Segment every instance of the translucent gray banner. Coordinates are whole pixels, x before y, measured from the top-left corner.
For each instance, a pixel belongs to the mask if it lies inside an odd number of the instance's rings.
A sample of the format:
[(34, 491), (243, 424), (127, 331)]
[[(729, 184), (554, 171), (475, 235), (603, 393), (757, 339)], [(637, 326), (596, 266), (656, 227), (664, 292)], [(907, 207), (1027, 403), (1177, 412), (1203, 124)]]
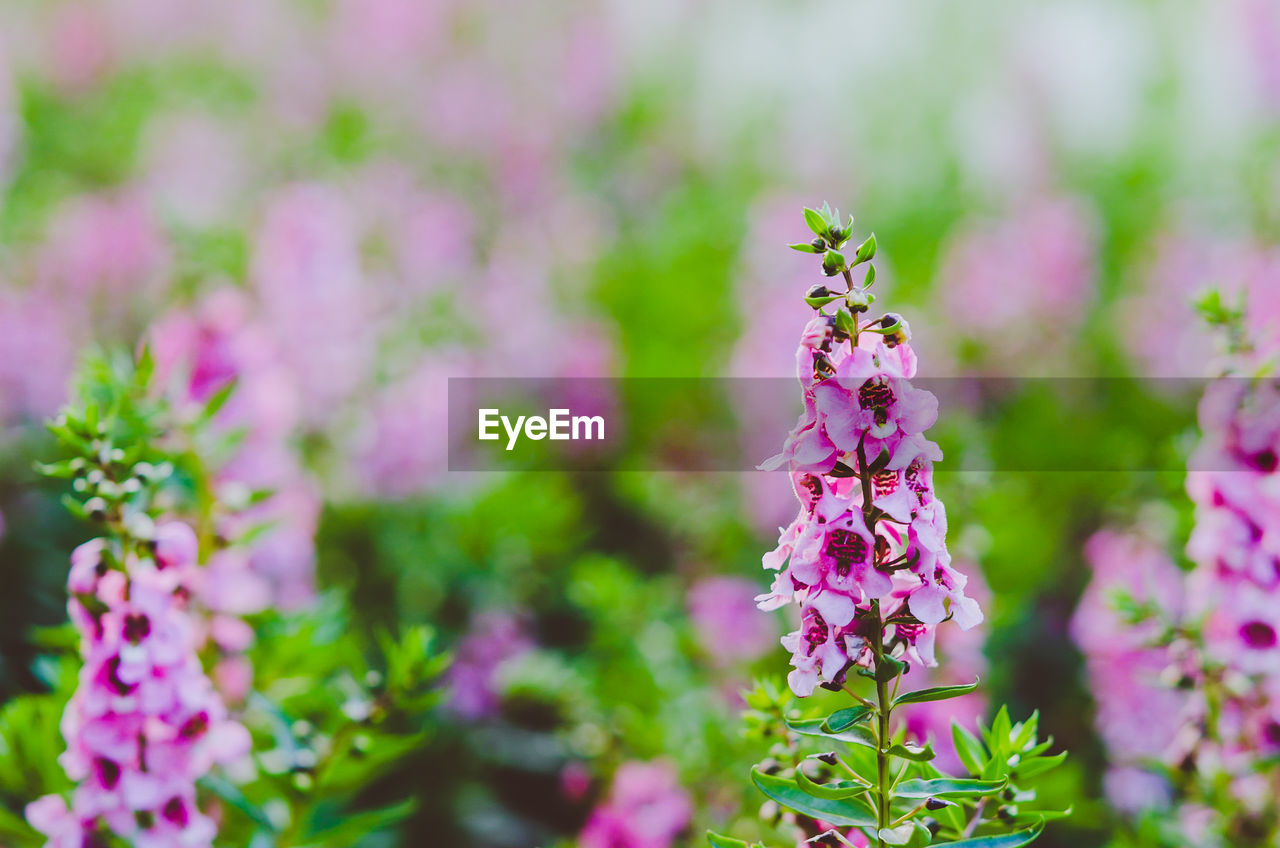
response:
[[(448, 392), (448, 459), (450, 471), (549, 470), (649, 470), (703, 472), (748, 472), (779, 449), (801, 410), (800, 388), (794, 378), (679, 378), (563, 379), (450, 378)], [(1196, 409), (1211, 380), (1187, 379), (957, 377), (913, 379), (912, 384), (938, 396), (939, 421), (928, 433), (945, 451), (939, 470), (1121, 472), (1207, 470), (1232, 464), (1193, 451), (1199, 439)], [(1225, 379), (1226, 388), (1246, 390), (1245, 380)]]

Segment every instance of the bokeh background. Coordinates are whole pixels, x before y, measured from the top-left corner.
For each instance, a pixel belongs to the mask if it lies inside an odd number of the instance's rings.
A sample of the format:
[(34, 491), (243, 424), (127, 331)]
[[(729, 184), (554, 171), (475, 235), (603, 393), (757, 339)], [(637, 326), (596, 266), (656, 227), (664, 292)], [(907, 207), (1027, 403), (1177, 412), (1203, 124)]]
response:
[[(88, 533), (61, 510), (58, 486), (36, 480), (30, 462), (51, 450), (40, 421), (58, 409), (80, 351), (185, 329), (219, 339), (218, 355), (234, 366), (263, 444), (250, 475), (276, 491), (274, 529), (254, 558), (289, 607), (341, 594), (357, 629), (426, 622), (454, 652), (445, 703), (424, 741), (388, 778), (418, 798), (416, 812), (377, 844), (605, 847), (583, 828), (594, 809), (637, 808), (671, 826), (626, 848), (700, 844), (702, 828), (753, 819), (761, 801), (745, 778), (761, 747), (740, 733), (741, 690), (755, 676), (784, 672), (783, 619), (755, 611), (750, 598), (766, 583), (758, 563), (792, 506), (780, 475), (632, 470), (679, 467), (679, 449), (726, 439), (773, 452), (795, 411), (741, 410), (728, 390), (673, 406), (611, 398), (630, 439), (613, 472), (448, 473), (445, 434), (448, 377), (788, 377), (813, 264), (783, 245), (805, 238), (799, 207), (830, 200), (878, 235), (880, 301), (909, 317), (925, 376), (1198, 377), (1216, 373), (1215, 344), (1189, 305), (1206, 284), (1247, 294), (1259, 330), (1280, 319), (1280, 8), (1271, 0), (1091, 0), (928, 2), (305, 0), (40, 2), (0, 3), (0, 425), (0, 699), (41, 691), (39, 628), (63, 622), (67, 552)], [(1138, 521), (1185, 540), (1190, 514), (1179, 469), (1194, 441), (1189, 399), (1147, 380), (1084, 395), (1072, 444), (1049, 440), (1061, 413), (1053, 394), (984, 398), (980, 417), (957, 415), (939, 425), (969, 471), (937, 473), (957, 555), (990, 586), (981, 637), (943, 638), (944, 674), (987, 682), (963, 719), (1005, 700), (1073, 752), (1047, 791), (1077, 808), (1043, 838), (1045, 846), (1130, 844), (1135, 828), (1104, 795), (1105, 755), (1069, 622), (1088, 578), (1084, 542), (1103, 525)], [(1001, 470), (1001, 452), (1033, 449), (1055, 468), (1087, 456), (1126, 456), (1132, 472)], [(31, 799), (10, 783), (0, 793), (11, 811)]]

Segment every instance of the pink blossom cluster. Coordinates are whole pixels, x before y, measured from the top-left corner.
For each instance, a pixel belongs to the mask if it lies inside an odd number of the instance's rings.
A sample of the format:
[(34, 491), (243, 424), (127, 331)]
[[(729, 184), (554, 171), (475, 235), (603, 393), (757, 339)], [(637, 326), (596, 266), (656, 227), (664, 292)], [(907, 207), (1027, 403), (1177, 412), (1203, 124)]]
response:
[(533, 643), (519, 619), (508, 613), (497, 610), (488, 610), (477, 616), (470, 629), (454, 649), (452, 662), (446, 676), (448, 688), (447, 709), (464, 719), (474, 721), (490, 717), (497, 711), (501, 701), (501, 673), (504, 665), (533, 649)]
[(762, 610), (799, 603), (802, 627), (782, 638), (784, 646), (794, 654), (789, 682), (796, 695), (809, 696), (818, 684), (839, 684), (851, 664), (869, 668), (874, 659), (868, 639), (878, 627), (891, 654), (919, 666), (935, 666), (934, 648), (937, 625), (949, 617), (968, 630), (984, 619), (977, 603), (965, 594), (966, 576), (952, 567), (946, 544), (946, 512), (933, 490), (932, 463), (942, 458), (940, 448), (922, 435), (937, 418), (937, 400), (931, 393), (911, 386), (917, 359), (908, 342), (904, 321), (900, 337), (865, 331), (856, 341), (838, 332), (832, 317), (819, 314), (805, 327), (797, 353), (797, 368), (804, 395), (804, 410), (780, 453), (761, 466), (764, 470), (787, 466), (800, 507), (796, 519), (781, 532), (777, 548), (764, 556), (764, 568), (779, 572), (770, 592), (758, 598)]
[[(115, 1), (8, 10), (3, 21), (12, 55), (0, 55), (0, 185), (22, 140), (8, 73), (39, 81), (50, 96), (95, 104), (113, 97), (112, 81), (195, 54), (252, 87), (256, 95), (233, 107), (212, 109), (178, 96), (143, 117), (138, 155), (116, 191), (72, 193), (43, 233), (23, 233), (0, 294), (0, 355), (0, 408), (4, 422), (37, 418), (56, 409), (81, 342), (134, 340), (169, 291), (173, 266), (195, 273), (197, 297), (226, 282), (187, 246), (245, 235), (250, 311), (273, 341), (300, 429), (328, 449), (325, 482), (375, 498), (412, 496), (434, 489), (445, 476), (445, 377), (493, 374), (546, 377), (604, 376), (613, 360), (608, 337), (585, 312), (583, 292), (563, 283), (593, 260), (612, 223), (602, 201), (581, 191), (568, 162), (609, 110), (620, 74), (607, 8), (597, 3), (555, 3), (521, 11), (453, 0), (337, 2), (318, 11), (284, 0), (194, 10), (172, 0)], [(350, 113), (377, 145), (318, 180), (279, 163), (310, 160), (340, 115)], [(477, 297), (524, 316), (498, 333), (472, 318)], [(282, 557), (307, 559), (309, 544), (278, 531), (271, 536)]]
[(1110, 799), (1121, 809), (1135, 810), (1168, 802), (1171, 794), (1168, 782), (1150, 770), (1153, 763), (1194, 771), (1200, 783), (1184, 801), (1182, 812), (1191, 817), (1224, 785), (1247, 816), (1273, 812), (1279, 787), (1270, 760), (1280, 752), (1280, 472), (1280, 391), (1272, 378), (1228, 377), (1211, 383), (1200, 404), (1201, 442), (1192, 457), (1186, 485), (1197, 512), (1186, 552), (1196, 567), (1184, 576), (1157, 544), (1138, 534), (1098, 533), (1085, 550), (1096, 572), (1073, 620), (1073, 635), (1083, 651), (1097, 703), (1097, 723), (1113, 764), (1106, 783)]
[(1226, 303), (1245, 302), (1245, 329), (1261, 356), (1280, 354), (1280, 250), (1248, 239), (1207, 238), (1199, 233), (1175, 230), (1158, 237), (1150, 250), (1151, 259), (1142, 289), (1122, 300), (1116, 312), (1125, 327), (1121, 336), (1145, 376), (1166, 377), (1213, 377), (1222, 370), (1222, 360), (1204, 355), (1216, 345), (1213, 331), (1195, 316), (1192, 304), (1198, 294), (1212, 285), (1221, 289)]
[[(922, 744), (930, 741), (938, 756), (931, 763), (944, 772), (960, 775), (966, 773), (954, 746), (951, 725), (956, 722), (973, 732), (986, 713), (988, 703), (984, 693), (980, 689), (956, 698), (914, 704), (911, 710), (899, 712), (909, 737)], [(939, 667), (924, 670), (920, 677), (913, 676), (914, 688), (969, 684), (986, 675), (988, 664), (984, 651), (988, 627), (980, 625), (969, 629), (950, 628), (938, 635), (936, 651), (939, 655)], [(969, 580), (964, 590), (985, 610), (989, 610), (992, 595), (981, 571), (974, 561), (964, 561), (962, 570)]]
[(692, 805), (688, 795), (680, 786), (674, 769), (666, 762), (628, 762), (620, 766), (615, 774), (608, 798), (593, 811), (579, 837), (578, 844), (583, 848), (671, 848), (677, 837), (688, 825), (692, 815)]
[(1046, 369), (1061, 358), (1060, 350), (1069, 333), (1083, 317), (1094, 295), (1095, 265), (1098, 226), (1091, 209), (1081, 199), (1066, 196), (1036, 195), (1018, 201), (1003, 218), (964, 224), (949, 239), (939, 265), (939, 304), (947, 320), (938, 323), (950, 329), (951, 339), (938, 336), (934, 343), (946, 343), (937, 356), (949, 356), (956, 348), (973, 347), (982, 365), (1017, 365), (1021, 370), (1032, 364)]
[(1200, 421), (1204, 436), (1190, 463), (1187, 488), (1196, 506), (1196, 524), (1186, 550), (1197, 565), (1189, 577), (1188, 593), (1192, 612), (1201, 622), (1205, 672), (1221, 678), (1227, 696), (1219, 722), (1218, 741), (1223, 747), (1216, 753), (1225, 770), (1246, 781), (1242, 771), (1259, 758), (1280, 753), (1280, 387), (1273, 378), (1230, 377), (1211, 383), (1200, 405)]
[(0, 284), (0, 424), (14, 424), (52, 414), (64, 399), (79, 345), (90, 339), (105, 341), (135, 325), (141, 313), (163, 293), (170, 255), (158, 225), (145, 202), (135, 192), (126, 191), (89, 193), (69, 198), (55, 209), (51, 221), (28, 255), (19, 256), (8, 266), (6, 278)]
[[(1108, 797), (1119, 810), (1134, 811), (1167, 803), (1171, 790), (1166, 780), (1149, 768), (1152, 763), (1175, 765), (1175, 742), (1195, 709), (1188, 691), (1171, 687), (1168, 679), (1174, 657), (1162, 639), (1163, 631), (1181, 621), (1185, 614), (1183, 575), (1161, 545), (1143, 533), (1101, 530), (1088, 541), (1084, 552), (1094, 574), (1071, 621), (1071, 634), (1084, 655), (1089, 683), (1096, 703), (1096, 723), (1111, 762), (1104, 782)], [(1148, 607), (1144, 618), (1137, 620), (1124, 613), (1120, 603)]]
[(101, 826), (143, 848), (210, 845), (217, 828), (197, 806), (196, 781), (215, 764), (235, 761), (249, 751), (249, 733), (231, 718), (197, 658), (197, 625), (188, 609), (197, 571), (197, 540), (189, 525), (170, 521), (156, 526), (152, 550), (122, 551), (116, 543), (96, 538), (75, 550), (68, 580), (70, 618), (80, 634), (83, 663), (77, 689), (64, 713), (61, 728), (68, 747), (58, 760), (77, 785), (69, 808), (62, 796), (48, 795), (27, 806), (28, 821), (47, 836), (51, 848), (79, 848)]
[[(153, 325), (148, 339), (156, 362), (156, 380), (181, 418), (197, 416), (216, 393), (229, 387), (232, 391), (212, 422), (210, 438), (233, 432), (238, 434), (231, 455), (219, 458), (211, 481), (224, 512), (216, 516), (219, 533), (233, 544), (211, 557), (199, 600), (211, 610), (235, 618), (275, 604), (288, 608), (307, 602), (313, 594), (314, 536), (321, 506), (317, 487), (301, 465), (294, 443), (299, 427), (298, 392), (273, 338), (253, 314), (253, 305), (240, 290), (225, 288), (213, 291), (191, 310), (173, 312)], [(246, 533), (263, 524), (270, 526), (245, 545), (236, 544)], [(214, 627), (214, 634), (241, 629), (223, 624)], [(243, 642), (243, 633), (229, 632), (231, 641)], [(254, 501), (253, 492), (269, 492), (267, 498)]]

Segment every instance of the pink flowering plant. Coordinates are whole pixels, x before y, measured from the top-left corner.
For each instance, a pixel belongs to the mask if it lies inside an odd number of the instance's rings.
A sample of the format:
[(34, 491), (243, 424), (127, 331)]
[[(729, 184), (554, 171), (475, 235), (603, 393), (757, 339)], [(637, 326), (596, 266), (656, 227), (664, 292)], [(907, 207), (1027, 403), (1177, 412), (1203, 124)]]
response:
[[(1085, 654), (1098, 700), (1097, 721), (1115, 772), (1129, 775), (1108, 790), (1113, 802), (1130, 814), (1173, 808), (1177, 813), (1138, 826), (1141, 844), (1192, 846), (1272, 846), (1280, 839), (1280, 585), (1280, 389), (1274, 362), (1245, 328), (1246, 310), (1211, 291), (1197, 303), (1203, 316), (1226, 337), (1228, 358), (1223, 377), (1209, 383), (1198, 409), (1202, 438), (1190, 460), (1186, 488), (1194, 507), (1194, 525), (1185, 548), (1193, 567), (1184, 574), (1157, 545), (1148, 555), (1114, 556), (1101, 533), (1091, 544), (1096, 575), (1076, 614), (1076, 638)], [(1124, 732), (1119, 724), (1136, 699), (1142, 701), (1144, 733)], [(1104, 685), (1119, 662), (1132, 670), (1113, 686)], [(1121, 790), (1143, 784), (1152, 788), (1136, 796)]]
[[(1004, 708), (978, 736), (953, 723), (953, 738), (967, 775), (947, 775), (933, 765), (933, 746), (909, 744), (901, 715), (911, 704), (950, 700), (974, 691), (978, 682), (905, 691), (902, 684), (909, 670), (936, 667), (935, 642), (938, 628), (949, 622), (967, 631), (984, 619), (978, 604), (964, 592), (968, 578), (953, 566), (946, 544), (946, 510), (933, 487), (933, 463), (942, 459), (941, 449), (924, 435), (938, 416), (937, 398), (911, 384), (917, 365), (908, 322), (895, 312), (872, 317), (875, 235), (858, 244), (848, 259), (842, 251), (853, 234), (853, 220), (825, 207), (804, 211), (814, 239), (790, 247), (820, 256), (824, 275), (844, 282), (843, 290), (814, 285), (804, 297), (816, 314), (804, 328), (796, 357), (804, 408), (781, 453), (761, 465), (766, 470), (785, 468), (800, 504), (798, 513), (762, 564), (777, 575), (771, 589), (757, 599), (762, 610), (798, 606), (800, 627), (781, 639), (792, 655), (788, 685), (795, 698), (807, 698), (819, 688), (847, 693), (854, 703), (827, 716), (805, 717), (777, 687), (764, 684), (748, 697), (754, 723), (782, 740), (775, 755), (802, 755), (814, 744), (842, 743), (846, 750), (816, 752), (789, 766), (774, 757), (752, 770), (753, 783), (788, 815), (801, 836), (847, 845), (941, 845), (1012, 848), (1034, 841), (1048, 820), (1065, 812), (1034, 809), (1035, 792), (1024, 781), (1060, 763), (1066, 754), (1046, 755), (1053, 740), (1039, 741), (1036, 717), (1014, 724)], [(746, 844), (711, 833), (713, 846)]]
[[(431, 685), (444, 668), (425, 629), (414, 629), (370, 651), (344, 628), (344, 609), (329, 597), (304, 612), (276, 614), (246, 552), (264, 531), (235, 520), (272, 494), (255, 492), (233, 504), (219, 500), (218, 455), (238, 455), (243, 435), (214, 429), (211, 424), (238, 389), (234, 380), (221, 381), (194, 412), (184, 405), (179, 416), (157, 380), (156, 362), (146, 347), (138, 359), (90, 357), (80, 372), (76, 397), (49, 426), (69, 456), (39, 469), (48, 476), (69, 479), (75, 494), (63, 498), (68, 509), (93, 525), (99, 534), (73, 551), (66, 587), (74, 656), (66, 659), (65, 687), (5, 708), (45, 714), (65, 697), (60, 722), (53, 727), (28, 715), (0, 718), (1, 741), (19, 770), (52, 748), (69, 784), (55, 778), (25, 810), (27, 823), (52, 848), (123, 843), (138, 846), (209, 846), (215, 844), (338, 845), (393, 824), (413, 810), (409, 800), (379, 809), (350, 808), (351, 796), (418, 745), (439, 694)], [(15, 737), (45, 726), (62, 739), (33, 744)], [(0, 822), (17, 844), (40, 844), (11, 822)]]

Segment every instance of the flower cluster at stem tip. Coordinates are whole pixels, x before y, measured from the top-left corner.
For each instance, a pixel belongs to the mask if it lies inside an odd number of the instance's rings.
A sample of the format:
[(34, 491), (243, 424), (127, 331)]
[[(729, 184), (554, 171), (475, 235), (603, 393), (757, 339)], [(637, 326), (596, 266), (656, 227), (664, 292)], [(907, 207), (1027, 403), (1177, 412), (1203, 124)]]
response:
[[(26, 806), (27, 821), (55, 848), (107, 844), (104, 829), (140, 848), (211, 845), (217, 829), (214, 819), (200, 811), (196, 784), (216, 765), (239, 763), (250, 753), (250, 732), (232, 716), (200, 659), (209, 629), (249, 628), (241, 619), (227, 616), (208, 618), (208, 584), (214, 577), (201, 562), (201, 541), (192, 525), (167, 514), (160, 491), (176, 473), (172, 461), (150, 462), (146, 438), (131, 432), (113, 413), (102, 415), (98, 403), (90, 401), (82, 412), (70, 407), (49, 426), (57, 438), (80, 455), (39, 469), (48, 476), (69, 478), (86, 500), (65, 499), (72, 511), (98, 525), (103, 533), (74, 550), (67, 582), (69, 618), (79, 637), (81, 666), (76, 688), (60, 720), (66, 747), (58, 762), (75, 785), (70, 804), (59, 794), (46, 795)], [(147, 357), (129, 391), (144, 391), (151, 360)], [(116, 398), (133, 404), (135, 396)]]
[[(934, 648), (937, 625), (950, 618), (966, 631), (983, 621), (979, 605), (965, 594), (966, 576), (953, 568), (946, 545), (946, 509), (933, 490), (933, 463), (942, 459), (941, 449), (922, 434), (937, 420), (936, 396), (910, 385), (918, 367), (908, 323), (894, 312), (867, 319), (873, 300), (875, 235), (860, 243), (850, 261), (841, 252), (853, 231), (853, 218), (843, 225), (839, 213), (824, 205), (822, 210), (805, 209), (806, 220), (816, 238), (790, 247), (822, 256), (823, 274), (844, 279), (844, 292), (816, 285), (804, 297), (817, 313), (804, 328), (796, 355), (805, 408), (780, 453), (760, 465), (761, 470), (787, 469), (800, 506), (795, 520), (781, 532), (777, 548), (763, 556), (764, 568), (778, 572), (771, 590), (757, 599), (761, 609), (773, 610), (796, 602), (801, 610), (801, 628), (782, 638), (793, 655), (789, 684), (798, 696), (809, 696), (818, 685), (839, 690), (851, 666), (870, 671), (885, 659), (901, 668), (936, 665)], [(867, 264), (861, 283), (854, 280), (853, 269)]]

